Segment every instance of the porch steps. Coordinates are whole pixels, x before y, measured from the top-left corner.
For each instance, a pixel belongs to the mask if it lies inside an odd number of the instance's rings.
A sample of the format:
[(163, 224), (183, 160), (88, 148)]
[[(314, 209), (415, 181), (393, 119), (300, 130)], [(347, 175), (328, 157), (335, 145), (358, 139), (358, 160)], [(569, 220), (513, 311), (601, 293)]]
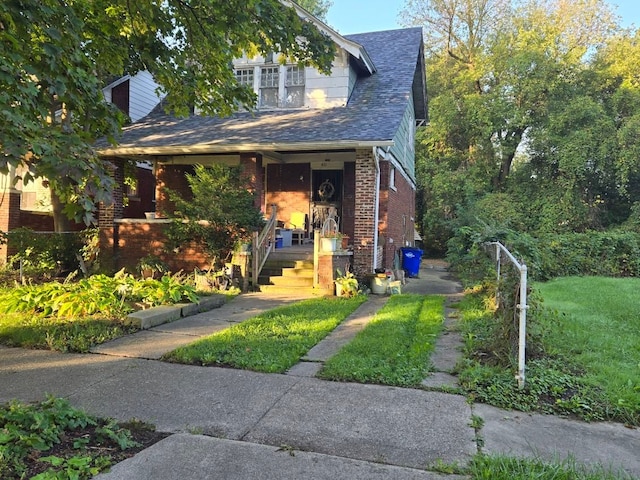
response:
[(261, 292), (278, 293), (290, 293), (293, 291), (303, 294), (313, 294), (313, 259), (309, 257), (309, 253), (304, 251), (298, 251), (294, 250), (290, 252), (277, 252), (271, 255), (267, 260), (258, 280), (258, 287)]

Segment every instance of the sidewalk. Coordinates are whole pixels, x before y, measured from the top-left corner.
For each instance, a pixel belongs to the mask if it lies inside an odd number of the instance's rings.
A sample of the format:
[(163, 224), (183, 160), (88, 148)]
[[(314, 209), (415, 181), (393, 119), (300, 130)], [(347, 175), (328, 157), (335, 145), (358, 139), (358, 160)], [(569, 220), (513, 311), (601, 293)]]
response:
[[(244, 479), (248, 478), (371, 479), (455, 479), (461, 477), (424, 470), (437, 463), (465, 465), (478, 451), (477, 433), (471, 426), (473, 414), (481, 417), (485, 423), (479, 433), (484, 443), (483, 452), (556, 459), (572, 455), (578, 461), (625, 467), (629, 473), (640, 477), (640, 431), (615, 424), (588, 424), (547, 416), (508, 412), (482, 405), (469, 405), (464, 397), (437, 391), (322, 381), (293, 369), (287, 375), (265, 374), (229, 369), (168, 364), (153, 359), (175, 346), (274, 306), (296, 300), (288, 297), (276, 299), (254, 294), (240, 297), (217, 310), (188, 317), (95, 349), (96, 354), (74, 355), (0, 347), (0, 403), (15, 398), (27, 401), (41, 400), (46, 392), (62, 396), (93, 414), (124, 420), (135, 418), (156, 424), (158, 430), (175, 434), (112, 468), (111, 472), (98, 477), (106, 479)], [(402, 292), (447, 294), (449, 304), (456, 300), (460, 287), (446, 272), (443, 265), (424, 260), (418, 279), (410, 279)], [(449, 374), (458, 352), (459, 339), (454, 328), (455, 316), (447, 315), (447, 334), (442, 337), (433, 358), (439, 373), (447, 382), (456, 379)], [(342, 342), (371, 317), (387, 298), (372, 296), (334, 338)], [(311, 349), (304, 361), (316, 364), (331, 353), (331, 343)], [(429, 384), (425, 388), (438, 389)]]

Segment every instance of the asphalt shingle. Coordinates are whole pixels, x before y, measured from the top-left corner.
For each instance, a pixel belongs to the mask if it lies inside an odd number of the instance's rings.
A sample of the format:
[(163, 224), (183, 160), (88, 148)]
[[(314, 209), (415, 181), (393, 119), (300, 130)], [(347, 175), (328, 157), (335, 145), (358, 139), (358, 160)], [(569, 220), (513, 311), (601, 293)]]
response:
[[(227, 118), (199, 116), (179, 118), (164, 113), (160, 107), (139, 122), (125, 128), (119, 142), (119, 147), (174, 147), (197, 145), (219, 145), (230, 146), (246, 144), (299, 143), (354, 141), (371, 142), (392, 140), (399, 126), (410, 99), (416, 69), (421, 67), (418, 61), (422, 43), (422, 33), (420, 28), (411, 28), (351, 35), (345, 37), (362, 45), (370, 56), (377, 70), (373, 75), (359, 78), (347, 106), (328, 109), (310, 109), (245, 112), (239, 112)], [(99, 143), (97, 147), (107, 147), (105, 143)]]

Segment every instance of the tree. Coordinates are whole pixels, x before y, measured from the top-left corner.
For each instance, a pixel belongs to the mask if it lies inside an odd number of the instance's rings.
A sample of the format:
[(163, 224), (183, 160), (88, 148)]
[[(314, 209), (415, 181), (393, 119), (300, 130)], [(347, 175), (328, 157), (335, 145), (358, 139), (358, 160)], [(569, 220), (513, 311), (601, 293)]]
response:
[(64, 213), (90, 224), (96, 201), (109, 202), (112, 183), (106, 164), (96, 158), (91, 145), (97, 138), (105, 136), (114, 142), (125, 119), (116, 109), (103, 101), (101, 88), (109, 78), (148, 69), (166, 94), (167, 108), (180, 115), (187, 115), (194, 106), (205, 114), (227, 115), (240, 106), (253, 107), (256, 97), (248, 88), (239, 86), (229, 65), (245, 51), (257, 53), (280, 52), (297, 62), (316, 65), (322, 72), (329, 72), (334, 55), (333, 43), (309, 22), (301, 20), (293, 9), (276, 0), (169, 0), (158, 2), (135, 0), (77, 0), (66, 2), (51, 0), (8, 0), (0, 4), (0, 110), (5, 120), (0, 127), (0, 170), (6, 172), (11, 168), (24, 169), (24, 182), (37, 177), (46, 177), (51, 185), (56, 230), (64, 229)]
[(187, 179), (192, 195), (188, 198), (183, 198), (176, 192), (168, 190), (171, 199), (175, 204), (175, 220), (167, 231), (167, 236), (172, 245), (178, 247), (192, 241), (202, 244), (208, 253), (222, 262), (238, 242), (249, 242), (253, 232), (264, 225), (263, 213), (254, 204), (254, 195), (246, 188), (246, 180), (243, 176), (241, 167), (231, 167), (223, 165), (213, 165), (209, 167), (196, 165), (193, 174), (187, 174)]
[(316, 17), (326, 22), (326, 16), (330, 8), (333, 4), (332, 0), (300, 0), (296, 2), (296, 3), (311, 13)]
[(590, 228), (607, 225), (626, 208), (621, 203), (624, 188), (629, 184), (640, 185), (636, 177), (638, 144), (632, 132), (637, 125), (635, 92), (621, 86), (637, 82), (638, 39), (620, 30), (608, 4), (601, 0), (582, 0), (570, 3), (557, 0), (525, 1), (480, 0), (474, 1), (444, 0), (409, 0), (404, 15), (412, 24), (424, 25), (427, 38), (427, 75), (430, 97), (430, 123), (418, 147), (417, 167), (423, 226), (439, 231), (438, 246), (442, 247), (460, 212), (466, 209), (476, 214), (482, 211), (472, 206), (479, 201), (486, 208), (493, 200), (498, 208), (510, 201), (526, 213), (514, 221), (532, 229), (541, 224), (553, 229)]

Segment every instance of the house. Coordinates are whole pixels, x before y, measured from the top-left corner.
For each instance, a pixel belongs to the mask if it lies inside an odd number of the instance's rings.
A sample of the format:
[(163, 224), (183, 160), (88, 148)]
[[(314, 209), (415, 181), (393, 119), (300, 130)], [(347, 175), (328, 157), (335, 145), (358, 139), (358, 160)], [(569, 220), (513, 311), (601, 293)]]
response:
[[(0, 231), (4, 232), (23, 227), (42, 232), (50, 232), (54, 230), (50, 191), (45, 178), (38, 178), (26, 184), (21, 181), (22, 173), (21, 169), (11, 168), (7, 174), (0, 173)], [(134, 75), (127, 75), (113, 79), (103, 89), (103, 94), (106, 101), (114, 103), (128, 116), (131, 122), (135, 122), (146, 116), (158, 105), (162, 98), (156, 91), (158, 86), (149, 73), (144, 71)], [(125, 189), (126, 204), (123, 212), (127, 217), (144, 218), (144, 212), (154, 209), (155, 179), (151, 170), (151, 163), (141, 162), (136, 165), (135, 178)], [(5, 263), (13, 252), (5, 245), (0, 245), (0, 264)], [(74, 231), (85, 228), (84, 224), (71, 224)]]
[[(392, 268), (401, 247), (414, 245), (416, 179), (414, 145), (416, 128), (427, 121), (426, 83), (422, 32), (420, 27), (343, 36), (312, 17), (318, 27), (334, 40), (337, 51), (331, 74), (326, 77), (313, 68), (279, 64), (278, 54), (237, 59), (234, 65), (237, 80), (254, 88), (259, 100), (254, 112), (241, 111), (225, 118), (194, 115), (179, 119), (157, 108), (140, 121), (125, 128), (117, 147), (103, 146), (99, 151), (100, 155), (117, 165), (127, 158), (152, 163), (156, 181), (156, 217), (161, 218), (172, 211), (164, 186), (189, 195), (184, 173), (191, 172), (195, 164), (209, 165), (218, 162), (242, 166), (256, 195), (257, 206), (268, 215), (271, 205), (277, 206), (277, 220), (302, 230), (305, 237), (310, 238), (328, 216), (334, 218), (353, 247), (350, 260), (354, 273), (363, 276), (379, 268)], [(114, 193), (115, 205), (101, 210), (100, 220), (105, 242), (114, 249), (115, 256), (125, 263), (132, 250), (143, 255), (162, 243), (157, 230), (162, 220), (126, 222), (120, 201), (124, 193), (121, 188)], [(187, 269), (190, 261), (203, 262), (196, 252), (192, 250), (182, 258)], [(292, 225), (292, 219), (301, 215), (306, 219), (303, 225)], [(121, 181), (122, 173), (116, 169), (115, 177)]]

